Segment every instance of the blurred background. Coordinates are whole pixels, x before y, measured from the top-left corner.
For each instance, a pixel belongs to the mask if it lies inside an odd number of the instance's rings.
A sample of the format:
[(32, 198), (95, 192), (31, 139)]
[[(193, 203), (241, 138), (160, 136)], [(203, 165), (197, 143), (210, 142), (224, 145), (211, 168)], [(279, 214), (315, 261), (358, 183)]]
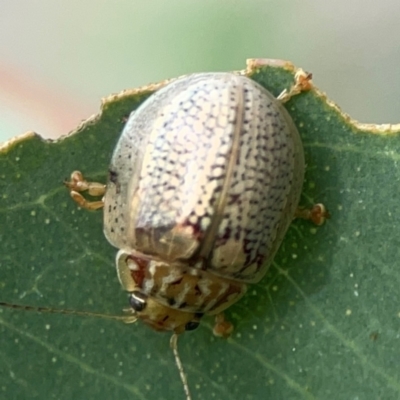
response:
[(213, 71), (227, 71), (244, 68), (246, 58), (276, 58), (288, 60), (314, 74), (314, 83), (345, 111), (361, 122), (400, 123), (400, 78), (399, 74), (400, 52), (400, 2), (396, 0), (336, 0), (332, 2), (317, 0), (152, 0), (141, 1), (71, 0), (65, 3), (52, 0), (0, 0), (0, 142), (32, 129), (45, 137), (55, 138), (72, 130), (84, 119), (98, 112), (101, 98), (112, 93), (192, 72)]

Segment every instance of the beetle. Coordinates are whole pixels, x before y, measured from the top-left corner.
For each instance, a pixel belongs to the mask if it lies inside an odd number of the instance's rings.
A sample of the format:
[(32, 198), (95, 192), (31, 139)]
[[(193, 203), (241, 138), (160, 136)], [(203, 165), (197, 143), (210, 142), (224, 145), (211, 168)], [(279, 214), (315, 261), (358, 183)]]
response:
[[(140, 319), (155, 330), (173, 332), (171, 343), (186, 395), (190, 399), (189, 389), (177, 351), (177, 335), (196, 328), (204, 314), (215, 315), (214, 334), (227, 337), (234, 327), (221, 314), (244, 295), (248, 285), (259, 281), (265, 274), (295, 214), (322, 223), (327, 214), (322, 205), (297, 213), (304, 176), (304, 154), (299, 133), (282, 103), (310, 86), (310, 75), (300, 72), (292, 88), (277, 98), (257, 83), (242, 75), (229, 73), (211, 73), (195, 74), (177, 79), (158, 91), (131, 114), (115, 148), (110, 164), (107, 184), (88, 182), (79, 171), (74, 171), (66, 184), (73, 199), (83, 208), (91, 210), (104, 208), (104, 232), (108, 241), (119, 250), (116, 257), (117, 273), (122, 286), (128, 292), (130, 309), (124, 321), (133, 322)], [(88, 201), (80, 192), (103, 197), (101, 201)]]
[[(300, 72), (293, 88), (278, 99), (260, 85), (245, 76), (229, 73), (204, 73), (190, 75), (176, 80), (158, 91), (130, 115), (113, 153), (106, 185), (86, 181), (80, 171), (74, 171), (68, 184), (72, 198), (82, 207), (89, 209), (104, 208), (104, 233), (109, 242), (119, 250), (116, 259), (117, 273), (122, 286), (129, 294), (131, 321), (141, 320), (157, 331), (173, 331), (172, 345), (176, 351), (176, 335), (196, 328), (204, 314), (216, 315), (215, 335), (228, 336), (233, 326), (223, 318), (222, 312), (243, 296), (249, 284), (257, 282), (264, 276), (297, 210), (304, 177), (304, 155), (299, 133), (282, 103), (308, 85), (310, 77)], [(323, 206), (317, 205), (312, 212), (305, 215), (321, 224), (326, 214)], [(84, 190), (93, 195), (105, 195), (102, 201), (89, 202), (81, 194)], [(176, 352), (176, 358), (188, 399), (187, 383)]]

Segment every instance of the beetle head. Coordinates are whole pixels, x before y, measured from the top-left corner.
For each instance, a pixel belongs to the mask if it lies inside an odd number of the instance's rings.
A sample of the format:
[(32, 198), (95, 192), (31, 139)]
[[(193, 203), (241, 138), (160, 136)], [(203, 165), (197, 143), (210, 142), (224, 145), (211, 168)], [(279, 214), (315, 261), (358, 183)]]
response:
[(193, 330), (197, 328), (202, 315), (179, 310), (163, 305), (150, 296), (147, 296), (139, 290), (135, 290), (129, 294), (129, 301), (133, 314), (138, 318), (157, 331), (172, 331), (178, 334), (189, 330)]
[(136, 270), (138, 259), (133, 260), (131, 254), (121, 250), (118, 252), (116, 262), (118, 276), (122, 286), (129, 294), (129, 298), (130, 310), (134, 317), (141, 320), (154, 329), (158, 331), (172, 331), (178, 334), (187, 331), (196, 329), (203, 314), (181, 309), (163, 304), (150, 294), (146, 293), (145, 288), (140, 287), (139, 282), (144, 281), (140, 276), (142, 270)]

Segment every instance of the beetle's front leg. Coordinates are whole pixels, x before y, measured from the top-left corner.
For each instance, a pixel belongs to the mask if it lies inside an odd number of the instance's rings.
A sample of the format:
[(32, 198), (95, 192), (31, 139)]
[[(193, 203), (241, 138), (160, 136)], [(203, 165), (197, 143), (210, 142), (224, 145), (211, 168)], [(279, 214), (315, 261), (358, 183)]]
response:
[(215, 336), (222, 337), (226, 338), (229, 337), (233, 330), (233, 324), (225, 319), (224, 314), (220, 313), (216, 315), (215, 320), (215, 324), (213, 329), (213, 333)]
[(70, 194), (73, 200), (82, 208), (89, 210), (95, 210), (103, 207), (104, 205), (103, 200), (99, 201), (89, 201), (84, 198), (80, 193), (81, 192), (87, 191), (88, 194), (92, 196), (100, 196), (104, 195), (106, 190), (106, 186), (100, 183), (94, 182), (89, 182), (84, 179), (83, 174), (79, 171), (74, 171), (71, 175), (70, 181), (65, 181), (64, 183), (68, 188), (70, 190)]

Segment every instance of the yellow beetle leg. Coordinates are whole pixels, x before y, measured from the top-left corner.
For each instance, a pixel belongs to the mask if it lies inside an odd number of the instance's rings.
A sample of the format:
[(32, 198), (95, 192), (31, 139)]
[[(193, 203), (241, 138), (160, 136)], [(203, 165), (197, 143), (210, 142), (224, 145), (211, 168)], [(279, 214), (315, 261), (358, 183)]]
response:
[(100, 183), (94, 182), (90, 182), (86, 181), (80, 171), (74, 171), (71, 175), (70, 181), (64, 182), (65, 186), (70, 190), (70, 194), (73, 200), (82, 208), (89, 210), (95, 210), (103, 207), (104, 205), (103, 200), (97, 201), (88, 201), (78, 192), (82, 192), (86, 191), (89, 195), (94, 196), (103, 196), (106, 190), (106, 186)]
[(213, 333), (215, 336), (222, 337), (226, 338), (229, 337), (233, 330), (233, 324), (225, 319), (224, 314), (220, 313), (216, 315), (215, 320), (215, 324), (213, 329)]
[(102, 200), (98, 201), (88, 201), (79, 193), (75, 191), (70, 191), (71, 198), (79, 205), (79, 207), (83, 208), (87, 210), (95, 210), (103, 207), (104, 206), (104, 202)]
[(300, 207), (297, 209), (294, 217), (296, 218), (300, 218), (310, 220), (316, 225), (322, 225), (325, 221), (325, 220), (330, 218), (330, 216), (329, 212), (322, 203), (319, 203), (314, 205), (311, 209), (301, 208)]
[(87, 191), (89, 195), (94, 196), (101, 196), (105, 194), (106, 186), (103, 184), (95, 182), (89, 182), (84, 179), (83, 174), (79, 171), (75, 171), (71, 174), (71, 178), (69, 182), (64, 182), (65, 185), (72, 191), (80, 192)]

